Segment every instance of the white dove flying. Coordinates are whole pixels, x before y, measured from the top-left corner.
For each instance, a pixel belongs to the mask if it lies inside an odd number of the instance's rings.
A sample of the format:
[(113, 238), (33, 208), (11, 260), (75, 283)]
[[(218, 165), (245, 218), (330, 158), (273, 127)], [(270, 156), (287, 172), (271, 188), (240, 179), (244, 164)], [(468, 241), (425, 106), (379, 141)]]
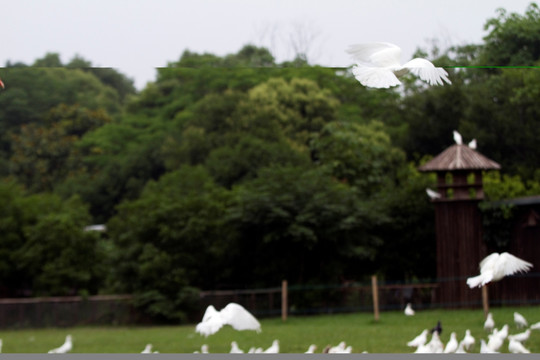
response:
[(48, 351), (48, 353), (56, 353), (60, 354), (61, 353), (66, 353), (72, 350), (73, 346), (72, 337), (71, 335), (67, 335), (64, 343), (59, 347)]
[(500, 280), (506, 276), (521, 272), (528, 272), (533, 266), (532, 264), (516, 257), (506, 252), (502, 253), (493, 253), (489, 255), (480, 262), (480, 275), (468, 278), (467, 283), (470, 288), (479, 287), (483, 286), (487, 283)]
[(433, 200), (441, 198), (441, 194), (429, 188), (426, 188), (426, 192), (429, 198)]
[(428, 60), (421, 58), (415, 58), (406, 63), (401, 66), (401, 49), (397, 46), (393, 44), (384, 42), (374, 42), (376, 43), (355, 44), (348, 47), (347, 51), (353, 58), (356, 63), (352, 70), (357, 80), (364, 86), (375, 88), (387, 88), (401, 84), (398, 78), (410, 72), (417, 76), (424, 81), (431, 85), (443, 85), (443, 80), (449, 84), (451, 83), (447, 76), (447, 72), (442, 68), (436, 67)]
[(241, 305), (234, 303), (230, 303), (220, 311), (217, 311), (212, 305), (208, 306), (201, 322), (196, 325), (196, 332), (200, 333), (201, 335), (208, 336), (213, 334), (220, 330), (224, 325), (230, 325), (236, 330), (254, 330), (261, 333), (261, 326), (257, 319)]

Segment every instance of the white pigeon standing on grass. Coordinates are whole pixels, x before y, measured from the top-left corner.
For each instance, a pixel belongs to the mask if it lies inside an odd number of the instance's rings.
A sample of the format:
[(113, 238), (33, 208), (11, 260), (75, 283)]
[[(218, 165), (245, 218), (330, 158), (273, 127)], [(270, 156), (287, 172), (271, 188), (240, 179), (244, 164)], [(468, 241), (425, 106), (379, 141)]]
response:
[(464, 340), (460, 341), (458, 347), (455, 352), (457, 354), (462, 354), (467, 353), (465, 349), (465, 346), (463, 341)]
[(72, 350), (73, 346), (72, 337), (71, 335), (67, 335), (64, 343), (59, 347), (48, 351), (48, 353), (55, 353), (59, 354), (62, 353), (66, 353)]
[(488, 336), (488, 341), (487, 346), (494, 351), (498, 351), (500, 349), (504, 342), (504, 338), (503, 338), (496, 333), (494, 333), (489, 335)]
[(462, 341), (461, 342), (466, 350), (470, 350), (475, 343), (475, 339), (471, 334), (470, 330), (468, 328), (465, 333), (465, 335)]
[(428, 60), (421, 58), (415, 58), (401, 66), (401, 49), (397, 46), (393, 44), (384, 42), (376, 42), (374, 43), (357, 44), (349, 46), (347, 51), (356, 63), (352, 70), (355, 77), (361, 84), (367, 87), (378, 88), (388, 88), (402, 84), (398, 78), (410, 72), (417, 76), (424, 81), (431, 85), (443, 85), (443, 80), (449, 84), (451, 83), (447, 76), (447, 72), (442, 68), (436, 67)]
[(480, 269), (480, 275), (468, 278), (467, 283), (470, 288), (479, 287), (483, 286), (487, 283), (500, 280), (506, 276), (521, 272), (528, 272), (533, 266), (532, 264), (516, 257), (506, 252), (503, 253), (492, 253), (482, 260), (479, 265)]
[(141, 353), (144, 354), (149, 354), (153, 353), (156, 354), (160, 352), (158, 351), (152, 351), (153, 345), (151, 344), (147, 344)]
[(412, 308), (412, 307), (411, 303), (407, 303), (406, 307), (404, 311), (404, 314), (407, 316), (411, 316), (415, 315), (415, 311)]
[(486, 343), (484, 339), (481, 339), (481, 344), (480, 353), (497, 353), (499, 352), (495, 351), (489, 347)]
[(343, 353), (344, 350), (345, 352), (346, 347), (346, 343), (343, 341), (336, 346), (330, 348), (328, 352), (329, 353)]
[(536, 323), (531, 325), (530, 328), (532, 330), (540, 330), (540, 322), (538, 322)]
[(431, 349), (431, 353), (443, 353), (444, 349), (444, 345), (440, 339), (439, 333), (435, 330), (432, 334), (432, 338), (428, 344), (425, 344)]
[(495, 326), (495, 324), (492, 313), (488, 313), (487, 317), (484, 323), (484, 330), (485, 330), (491, 333), (493, 330)]
[(264, 353), (279, 353), (280, 348), (279, 345), (279, 340), (275, 339), (277, 340), (274, 340), (271, 346), (265, 350), (264, 349)]
[(418, 347), (425, 344), (427, 341), (427, 336), (429, 331), (428, 329), (424, 329), (421, 334), (417, 335), (415, 338), (407, 343), (407, 346), (412, 347)]
[(446, 345), (443, 352), (446, 353), (455, 353), (458, 348), (458, 345), (457, 336), (455, 332), (452, 332), (451, 335), (449, 342)]
[(516, 340), (512, 339), (509, 341), (508, 350), (512, 353), (530, 353), (530, 350), (526, 349), (521, 342), (520, 342)]
[(514, 312), (514, 321), (517, 327), (520, 328), (528, 327), (528, 323), (526, 319), (520, 313), (516, 312)]
[(230, 325), (236, 330), (254, 330), (261, 333), (261, 326), (257, 319), (241, 305), (234, 303), (230, 303), (220, 311), (217, 311), (212, 305), (208, 306), (201, 322), (196, 325), (196, 332), (197, 332), (206, 337), (215, 333), (221, 329), (225, 325)]
[(244, 353), (244, 351), (240, 349), (236, 341), (232, 341), (231, 344), (230, 354), (231, 353)]
[(305, 353), (314, 353), (317, 347), (315, 344), (311, 344), (308, 349)]

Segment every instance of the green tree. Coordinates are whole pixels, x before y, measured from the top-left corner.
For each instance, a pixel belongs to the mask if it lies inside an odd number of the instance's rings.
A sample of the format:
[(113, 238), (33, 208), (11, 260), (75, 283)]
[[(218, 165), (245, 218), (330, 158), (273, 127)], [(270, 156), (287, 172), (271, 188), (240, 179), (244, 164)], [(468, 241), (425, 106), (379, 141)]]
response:
[(531, 3), (527, 8), (523, 16), (517, 13), (508, 13), (505, 9), (499, 8), (497, 17), (489, 19), (484, 26), (484, 30), (489, 31), (488, 35), (484, 37), (484, 44), (482, 53), (479, 60), (481, 65), (494, 65), (499, 66), (514, 65), (534, 65), (540, 58), (540, 9), (536, 3)]
[(152, 181), (147, 184), (139, 199), (125, 202), (119, 206), (118, 213), (109, 223), (110, 233), (116, 244), (116, 260), (117, 266), (114, 273), (113, 290), (136, 294), (139, 305), (150, 314), (158, 318), (177, 321), (185, 319), (187, 311), (191, 310), (198, 295), (196, 288), (214, 288), (228, 272), (220, 266), (227, 257), (226, 251), (230, 232), (225, 221), (225, 214), (231, 198), (229, 192), (215, 185), (212, 179), (202, 167), (193, 167), (185, 166), (160, 178), (157, 182)]
[(230, 248), (230, 257), (233, 262), (234, 282), (254, 286), (271, 286), (286, 278), (292, 283), (338, 281), (342, 279), (357, 279), (373, 270), (374, 265), (371, 261), (375, 255), (375, 246), (380, 241), (371, 230), (385, 219), (377, 202), (361, 199), (353, 188), (336, 180), (322, 168), (284, 167), (278, 165), (261, 169), (257, 178), (235, 189), (236, 201), (230, 212), (230, 221), (237, 229), (238, 237)]

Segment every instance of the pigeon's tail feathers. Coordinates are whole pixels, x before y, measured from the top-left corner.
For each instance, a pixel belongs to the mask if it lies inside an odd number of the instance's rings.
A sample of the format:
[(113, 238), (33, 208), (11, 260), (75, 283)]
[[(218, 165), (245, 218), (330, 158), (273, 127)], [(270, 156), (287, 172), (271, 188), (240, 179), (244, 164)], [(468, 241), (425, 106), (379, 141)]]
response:
[(486, 281), (486, 277), (485, 274), (480, 274), (480, 275), (473, 277), (468, 278), (467, 281), (467, 285), (471, 288), (480, 287), (484, 285), (490, 281)]
[(359, 66), (355, 66), (352, 70), (355, 77), (361, 84), (367, 87), (378, 88), (387, 88), (395, 86), (402, 84), (401, 83), (396, 76), (390, 69), (384, 68), (373, 67)]

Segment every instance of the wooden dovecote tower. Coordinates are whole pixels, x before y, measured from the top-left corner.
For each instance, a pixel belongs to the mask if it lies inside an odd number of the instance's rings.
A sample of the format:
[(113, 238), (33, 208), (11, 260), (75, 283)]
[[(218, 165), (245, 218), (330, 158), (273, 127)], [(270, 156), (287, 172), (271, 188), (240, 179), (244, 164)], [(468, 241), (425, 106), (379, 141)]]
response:
[(478, 273), (478, 265), (481, 259), (486, 256), (487, 249), (482, 239), (482, 222), (480, 210), (478, 204), (484, 197), (482, 178), (482, 171), (500, 169), (500, 165), (484, 156), (466, 145), (457, 144), (450, 147), (424, 165), (419, 167), (419, 171), (428, 172), (435, 172), (437, 176), (437, 191), (440, 197), (432, 200), (435, 206), (437, 269), (437, 276), (439, 283), (438, 302), (448, 307), (468, 305), (473, 305), (481, 303), (481, 292), (472, 290), (466, 285), (466, 278)]

